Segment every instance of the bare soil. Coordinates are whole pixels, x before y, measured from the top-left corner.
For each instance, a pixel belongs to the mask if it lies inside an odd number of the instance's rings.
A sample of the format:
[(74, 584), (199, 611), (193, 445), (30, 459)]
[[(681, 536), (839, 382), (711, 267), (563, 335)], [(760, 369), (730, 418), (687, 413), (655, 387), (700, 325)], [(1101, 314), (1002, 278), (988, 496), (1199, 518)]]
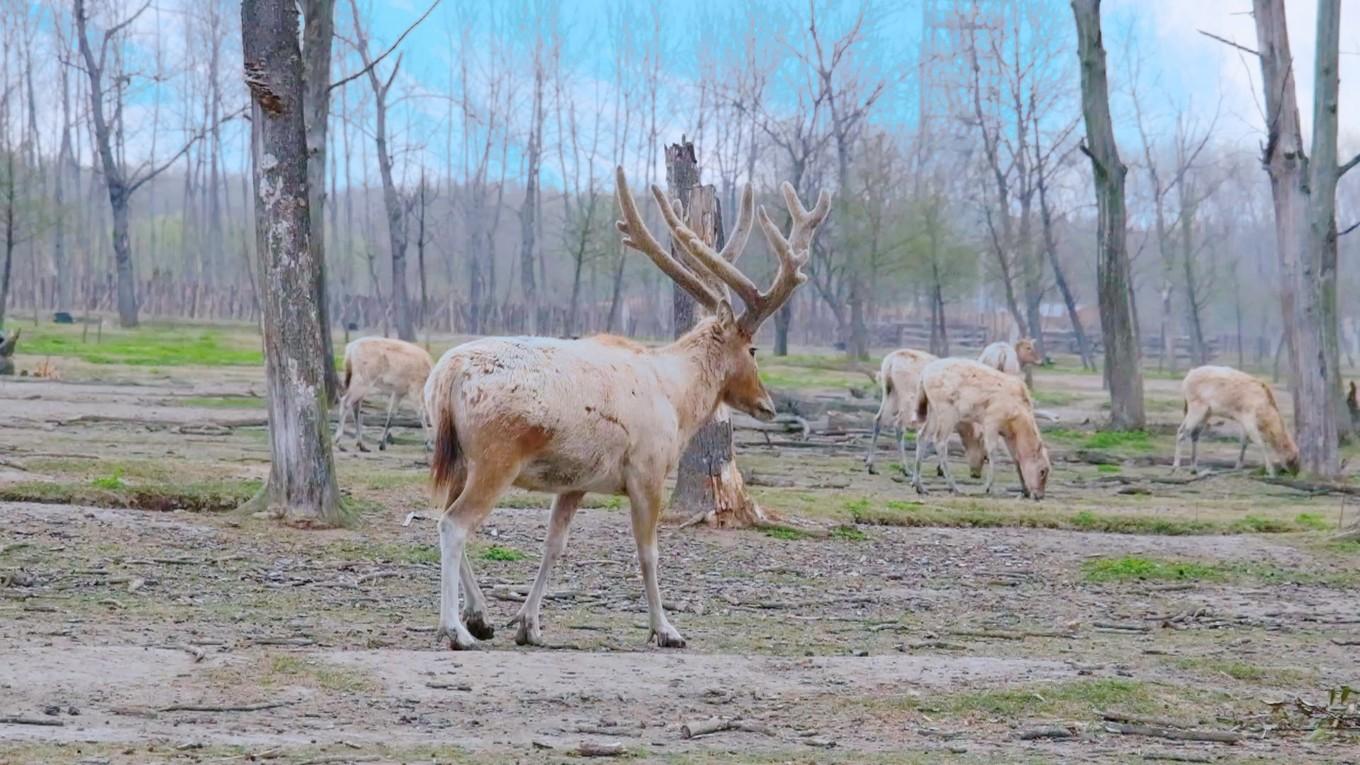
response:
[[(0, 719), (0, 763), (301, 762), (572, 762), (580, 745), (619, 743), (631, 760), (646, 762), (1136, 762), (1167, 755), (1207, 762), (1355, 762), (1355, 731), (1315, 731), (1316, 720), (1275, 712), (1274, 702), (1326, 702), (1329, 689), (1360, 686), (1354, 655), (1360, 636), (1355, 600), (1360, 548), (1329, 544), (1324, 530), (1203, 535), (1120, 534), (1024, 526), (1081, 512), (1170, 521), (1262, 519), (1246, 531), (1311, 516), (1330, 526), (1346, 511), (1340, 501), (1232, 474), (1181, 484), (1158, 483), (1177, 411), (1174, 382), (1153, 380), (1160, 428), (1152, 445), (1104, 447), (1115, 469), (1085, 462), (1084, 434), (1056, 433), (1050, 443), (1061, 462), (1043, 503), (977, 496), (977, 481), (964, 481), (967, 497), (917, 497), (892, 474), (894, 451), (884, 448), (878, 477), (862, 472), (863, 422), (806, 443), (745, 433), (739, 451), (761, 501), (827, 537), (669, 528), (662, 533), (662, 590), (688, 649), (650, 648), (626, 511), (604, 498), (578, 515), (543, 614), (551, 649), (520, 649), (505, 629), (477, 653), (449, 653), (434, 645), (438, 557), (432, 520), (402, 521), (413, 511), (428, 516), (420, 431), (406, 427), (386, 452), (337, 454), (342, 485), (362, 511), (353, 530), (299, 531), (235, 512), (148, 511), (56, 503), (0, 502)], [(0, 490), (42, 484), (54, 491), (100, 483), (146, 488), (260, 479), (268, 466), (258, 370), (98, 370), (101, 381), (73, 366), (66, 382), (0, 381)], [(547, 497), (514, 493), (481, 531), (473, 562), (499, 624), (511, 618), (535, 569), (547, 522)], [(1100, 418), (1098, 379), (1055, 374), (1039, 379), (1068, 431)], [(1234, 744), (1174, 740), (1110, 732), (1107, 713), (1241, 736)], [(1193, 566), (1139, 579), (1119, 567), (1134, 559)], [(713, 718), (741, 721), (734, 729), (686, 739), (681, 727)], [(1236, 456), (1231, 440), (1205, 444), (1211, 459)], [(866, 505), (883, 525), (854, 524)]]

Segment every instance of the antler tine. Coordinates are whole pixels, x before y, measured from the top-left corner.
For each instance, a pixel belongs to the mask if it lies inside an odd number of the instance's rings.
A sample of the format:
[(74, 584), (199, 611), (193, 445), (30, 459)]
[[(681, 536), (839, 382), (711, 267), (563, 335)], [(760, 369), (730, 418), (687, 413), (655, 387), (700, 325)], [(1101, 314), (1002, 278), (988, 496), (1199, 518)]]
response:
[[(670, 254), (654, 237), (643, 222), (635, 201), (627, 183), (623, 168), (619, 165), (616, 169), (616, 193), (623, 219), (616, 222), (616, 227), (623, 235), (623, 244), (648, 256), (666, 275), (694, 297), (696, 301), (710, 311), (716, 310), (721, 300), (696, 274), (673, 258)], [(663, 215), (675, 215), (668, 203), (662, 203)]]
[[(733, 238), (724, 249), (722, 254), (717, 253), (695, 232), (683, 223), (665, 191), (658, 186), (652, 185), (652, 192), (663, 212), (663, 216), (674, 237), (689, 254), (705, 269), (735, 292), (749, 309), (758, 300), (759, 290), (749, 278), (734, 266), (727, 252), (735, 243), (743, 248), (751, 227), (748, 216), (743, 215)], [(750, 200), (749, 186), (743, 204)]]
[(764, 234), (779, 263), (777, 273), (769, 289), (757, 296), (755, 303), (748, 303), (748, 309), (738, 321), (747, 332), (754, 333), (761, 323), (781, 307), (791, 296), (794, 290), (809, 278), (801, 269), (809, 261), (811, 238), (830, 210), (831, 197), (828, 191), (822, 190), (817, 204), (810, 212), (803, 207), (791, 185), (787, 182), (781, 187), (793, 221), (789, 239), (785, 237), (769, 217), (763, 205), (758, 210), (757, 217)]
[(743, 189), (742, 195), (739, 206), (737, 221), (732, 235), (723, 248), (720, 254), (724, 260), (733, 263), (744, 253), (754, 222), (754, 194), (750, 184), (746, 184)]

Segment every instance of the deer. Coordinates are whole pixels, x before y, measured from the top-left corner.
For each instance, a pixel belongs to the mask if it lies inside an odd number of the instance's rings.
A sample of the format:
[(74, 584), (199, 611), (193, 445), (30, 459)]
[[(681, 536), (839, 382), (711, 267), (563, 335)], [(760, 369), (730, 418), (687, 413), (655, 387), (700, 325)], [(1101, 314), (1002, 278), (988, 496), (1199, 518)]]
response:
[[(927, 494), (921, 475), (921, 464), (928, 447), (946, 441), (961, 423), (971, 423), (979, 428), (987, 457), (983, 492), (990, 495), (993, 484), (996, 447), (1002, 441), (1016, 463), (1024, 495), (1037, 501), (1043, 498), (1051, 466), (1049, 455), (1038, 428), (1029, 391), (1022, 380), (981, 363), (966, 359), (947, 358), (931, 362), (922, 371), (916, 396), (915, 419), (924, 423), (918, 432), (913, 485), (919, 494)], [(940, 466), (953, 494), (960, 491), (948, 469), (947, 450), (937, 446)]]
[(1017, 377), (1023, 377), (1025, 367), (1042, 362), (1032, 338), (1022, 338), (1014, 343), (996, 342), (985, 347), (978, 358), (979, 362)]
[[(878, 377), (881, 396), (881, 405), (874, 419), (870, 446), (864, 460), (867, 473), (876, 474), (874, 461), (878, 439), (885, 417), (895, 425), (900, 460), (904, 474), (911, 478), (905, 442), (903, 436), (905, 431), (913, 428), (915, 398), (921, 371), (938, 357), (927, 352), (904, 348), (889, 353), (883, 359)], [(980, 478), (987, 457), (980, 434), (974, 424), (961, 422), (956, 430), (962, 441), (972, 478)]]
[(363, 441), (361, 405), (367, 396), (376, 393), (389, 395), (386, 418), (378, 448), (383, 451), (389, 443), (392, 418), (398, 403), (407, 398), (414, 400), (428, 450), (430, 438), (428, 420), (424, 403), (423, 390), (432, 368), (431, 355), (421, 346), (395, 339), (378, 337), (366, 337), (351, 341), (346, 347), (344, 357), (344, 392), (339, 404), (340, 414), (334, 439), (338, 446), (342, 438), (347, 415), (353, 414), (357, 450), (365, 452), (369, 451)]
[[(699, 270), (693, 270), (672, 256), (646, 227), (621, 167), (616, 169), (616, 193), (622, 219), (616, 224), (625, 246), (642, 254), (693, 298), (707, 315), (670, 345), (651, 349), (608, 335), (572, 340), (537, 337), (481, 338), (450, 349), (438, 361), (424, 389), (426, 405), (435, 422), (435, 445), (430, 468), (434, 498), (444, 508), (438, 521), (440, 553), (440, 612), (436, 639), (454, 650), (468, 649), (495, 634), (486, 621), (486, 606), (466, 554), (467, 541), (490, 513), (500, 495), (511, 486), (555, 494), (543, 556), (527, 598), (507, 627), (517, 625), (516, 644), (543, 645), (539, 612), (553, 566), (565, 549), (569, 526), (586, 492), (628, 496), (630, 519), (648, 610), (650, 637), (661, 648), (683, 648), (686, 641), (666, 616), (658, 583), (658, 530), (665, 478), (676, 468), (686, 443), (722, 404), (766, 422), (775, 416), (774, 402), (758, 376), (754, 338), (759, 327), (804, 283), (812, 238), (830, 211), (831, 194), (824, 190), (811, 210), (804, 207), (790, 183), (781, 188), (792, 221), (786, 237), (760, 206), (755, 217), (778, 263), (771, 285), (763, 291), (735, 265), (752, 231), (753, 196), (749, 185), (743, 192), (733, 236), (718, 253), (685, 224), (666, 193), (656, 185), (650, 189), (676, 247), (690, 255)], [(735, 292), (745, 307), (737, 316), (723, 287)], [(458, 611), (460, 593), (467, 605)]]
[(1187, 437), (1191, 442), (1192, 472), (1198, 473), (1198, 441), (1211, 415), (1236, 421), (1242, 428), (1239, 453), (1234, 470), (1243, 468), (1249, 440), (1260, 447), (1268, 475), (1275, 476), (1277, 462), (1283, 465), (1289, 473), (1297, 473), (1300, 467), (1299, 451), (1285, 424), (1269, 385), (1251, 375), (1231, 367), (1207, 365), (1191, 369), (1183, 380), (1184, 417), (1177, 431), (1172, 473), (1180, 469), (1182, 443)]

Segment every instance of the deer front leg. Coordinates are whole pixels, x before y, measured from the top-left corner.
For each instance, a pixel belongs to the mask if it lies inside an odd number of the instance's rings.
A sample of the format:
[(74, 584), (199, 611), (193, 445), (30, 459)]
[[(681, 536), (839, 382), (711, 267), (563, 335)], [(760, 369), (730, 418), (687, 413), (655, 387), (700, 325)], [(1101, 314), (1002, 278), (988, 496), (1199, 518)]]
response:
[(994, 456), (996, 444), (996, 435), (988, 431), (984, 436), (984, 446), (987, 455), (985, 473), (985, 479), (983, 493), (989, 495), (992, 493), (994, 478), (994, 467), (995, 461)]
[(662, 485), (629, 486), (628, 491), (630, 502), (633, 529), (648, 608), (651, 631), (650, 638), (654, 638), (658, 647), (684, 648), (686, 644), (684, 638), (669, 622), (664, 612), (657, 576), (658, 555), (657, 544), (657, 527), (661, 512), (662, 498)]
[(882, 423), (882, 419), (888, 407), (889, 398), (885, 397), (882, 402), (873, 422), (871, 441), (869, 449), (864, 461), (865, 462), (866, 470), (869, 474), (876, 474), (877, 471), (874, 465), (876, 450)]
[(930, 435), (930, 430), (928, 426), (923, 426), (917, 430), (916, 447), (916, 452), (913, 469), (911, 472), (913, 488), (921, 495), (929, 494), (922, 481), (922, 464), (925, 453), (931, 440)]
[(350, 410), (350, 405), (348, 395), (341, 398), (339, 405), (339, 418), (333, 441), (338, 450), (344, 450), (341, 442), (343, 435), (345, 422)]
[(541, 633), (540, 616), (542, 600), (546, 593), (552, 568), (565, 550), (569, 525), (583, 497), (583, 491), (557, 495), (554, 501), (543, 557), (536, 577), (524, 604), (507, 626), (518, 624), (519, 628), (515, 638), (518, 645), (544, 645)]
[(353, 406), (353, 413), (355, 425), (356, 447), (360, 452), (369, 452), (368, 447), (364, 445), (363, 440), (362, 407), (363, 399), (357, 399)]

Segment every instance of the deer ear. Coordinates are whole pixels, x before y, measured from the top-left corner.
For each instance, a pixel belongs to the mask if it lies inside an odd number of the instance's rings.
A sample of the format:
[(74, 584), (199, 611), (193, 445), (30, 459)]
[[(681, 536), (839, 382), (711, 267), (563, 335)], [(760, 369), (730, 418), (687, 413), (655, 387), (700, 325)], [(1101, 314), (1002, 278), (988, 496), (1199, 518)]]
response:
[(736, 323), (736, 318), (734, 314), (733, 308), (729, 300), (724, 299), (719, 301), (714, 313), (720, 326), (725, 330), (731, 329)]

